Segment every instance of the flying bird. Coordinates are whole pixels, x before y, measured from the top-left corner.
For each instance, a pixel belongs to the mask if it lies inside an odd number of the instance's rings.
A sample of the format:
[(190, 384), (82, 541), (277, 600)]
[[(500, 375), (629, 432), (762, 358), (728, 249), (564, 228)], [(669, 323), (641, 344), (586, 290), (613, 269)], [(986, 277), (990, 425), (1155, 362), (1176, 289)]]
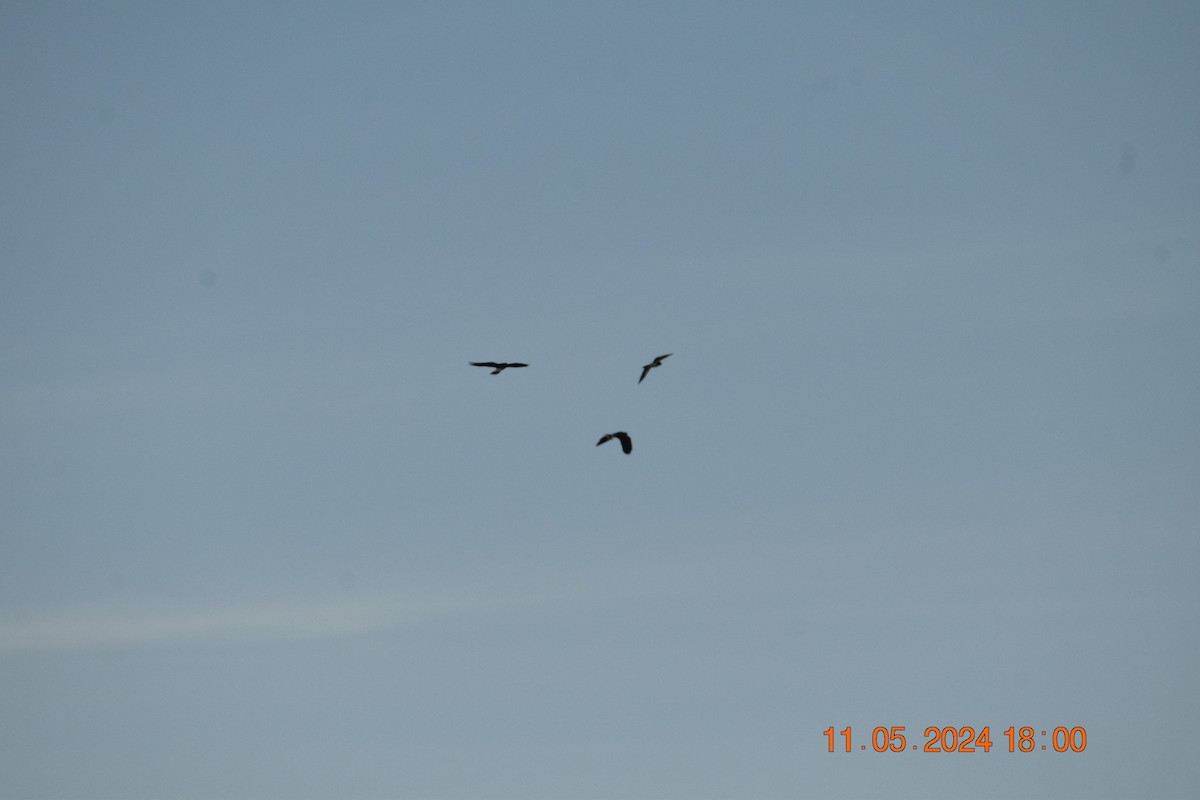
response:
[(663, 360), (673, 354), (669, 353), (667, 354), (658, 356), (650, 363), (643, 366), (642, 372), (638, 382), (640, 384), (651, 369), (661, 366)]
[(518, 368), (527, 367), (529, 364), (516, 362), (510, 363), (484, 362), (468, 362), (473, 366), (491, 368), (494, 370), (489, 374), (495, 375), (500, 373), (507, 368)]
[(630, 454), (632, 450), (632, 441), (628, 433), (621, 431), (606, 434), (600, 438), (596, 446), (598, 446), (614, 438), (618, 439), (621, 443), (622, 449), (625, 454)]

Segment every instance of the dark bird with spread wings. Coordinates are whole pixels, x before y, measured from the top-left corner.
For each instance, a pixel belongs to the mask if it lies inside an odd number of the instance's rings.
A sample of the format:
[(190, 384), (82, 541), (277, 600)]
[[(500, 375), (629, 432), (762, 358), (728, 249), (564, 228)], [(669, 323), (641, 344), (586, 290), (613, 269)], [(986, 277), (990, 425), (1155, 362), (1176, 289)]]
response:
[(511, 368), (520, 368), (527, 367), (529, 364), (515, 362), (509, 363), (487, 362), (469, 362), (471, 366), (491, 368), (494, 370), (489, 374), (495, 375), (500, 374), (504, 369)]
[(630, 454), (632, 450), (632, 441), (630, 436), (624, 430), (612, 433), (606, 434), (600, 438), (596, 445), (597, 446), (601, 445), (610, 440), (615, 438), (620, 441), (624, 454)]
[(670, 353), (658, 356), (650, 363), (643, 366), (642, 372), (638, 382), (640, 384), (645, 378), (651, 369), (661, 366), (663, 360), (673, 354)]

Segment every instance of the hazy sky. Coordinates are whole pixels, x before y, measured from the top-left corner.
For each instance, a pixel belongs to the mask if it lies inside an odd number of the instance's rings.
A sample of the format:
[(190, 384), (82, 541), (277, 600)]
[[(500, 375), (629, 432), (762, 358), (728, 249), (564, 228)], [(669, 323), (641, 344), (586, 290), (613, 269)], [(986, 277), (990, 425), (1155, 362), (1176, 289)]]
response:
[[(0, 796), (36, 800), (483, 798), (1162, 798), (1195, 796), (1200, 626), (1200, 9), (1196, 3), (18, 2), (0, 2)], [(903, 725), (912, 746), (929, 726), (991, 728), (990, 753), (874, 753), (871, 729)], [(1085, 752), (1008, 754), (1005, 728), (1086, 728)], [(852, 727), (855, 753), (826, 752), (828, 727)], [(470, 360), (525, 361), (532, 366), (492, 377)], [(615, 429), (631, 432), (633, 454), (595, 440)], [(638, 385), (642, 364), (675, 353)]]

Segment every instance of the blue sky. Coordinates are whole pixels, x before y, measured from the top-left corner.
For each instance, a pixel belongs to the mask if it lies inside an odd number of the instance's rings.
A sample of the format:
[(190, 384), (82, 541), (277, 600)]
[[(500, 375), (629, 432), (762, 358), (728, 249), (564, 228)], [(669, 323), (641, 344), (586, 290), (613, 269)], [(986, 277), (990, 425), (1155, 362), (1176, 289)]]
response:
[[(0, 794), (24, 798), (406, 798), (1182, 797), (1194, 792), (1200, 495), (1200, 10), (1192, 3), (6, 3), (0, 6), (0, 718)], [(823, 729), (853, 727), (856, 745), (878, 726), (904, 725), (913, 744), (927, 726), (991, 726), (991, 753), (826, 753)], [(1086, 752), (1007, 754), (1007, 726), (1086, 727)], [(532, 366), (491, 377), (471, 360), (525, 361)], [(614, 429), (632, 433), (633, 455), (594, 441)], [(668, 351), (675, 354), (639, 385), (640, 366)]]

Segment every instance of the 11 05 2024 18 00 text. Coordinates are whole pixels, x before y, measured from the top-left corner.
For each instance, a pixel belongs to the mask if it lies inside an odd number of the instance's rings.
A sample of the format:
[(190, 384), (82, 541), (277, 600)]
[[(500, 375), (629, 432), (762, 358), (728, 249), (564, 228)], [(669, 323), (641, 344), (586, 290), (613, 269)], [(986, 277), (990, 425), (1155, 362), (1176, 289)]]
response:
[[(977, 729), (971, 726), (929, 726), (923, 729), (924, 744), (908, 744), (905, 725), (890, 726), (874, 726), (868, 743), (854, 746), (852, 726), (848, 726), (838, 732), (833, 725), (823, 731), (829, 753), (841, 751), (845, 753), (861, 752), (990, 753), (994, 746), (990, 725)], [(1087, 730), (1081, 726), (1053, 726), (1041, 727), (1011, 725), (1002, 731), (997, 751), (1012, 753), (1050, 752), (1059, 753), (1082, 753), (1087, 747)]]

